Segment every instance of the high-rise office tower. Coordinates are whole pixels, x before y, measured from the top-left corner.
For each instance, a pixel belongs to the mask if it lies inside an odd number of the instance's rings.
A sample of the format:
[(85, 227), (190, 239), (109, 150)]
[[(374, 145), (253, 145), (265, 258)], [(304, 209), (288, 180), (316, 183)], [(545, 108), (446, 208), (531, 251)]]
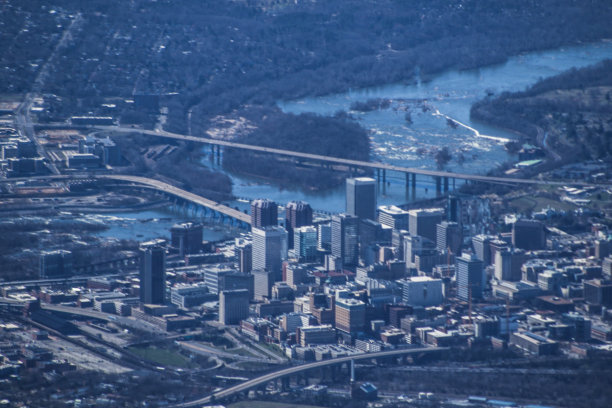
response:
[(406, 263), (406, 268), (412, 268), (416, 267), (415, 260), (416, 262), (415, 256), (421, 253), (424, 249), (428, 249), (427, 246), (427, 242), (431, 243), (430, 247), (434, 245), (430, 241), (420, 236), (406, 236), (403, 241), (404, 249), (404, 259)]
[(494, 265), (495, 267), (495, 276), (498, 280), (511, 281), (520, 281), (522, 277), (522, 272), (521, 268), (525, 261), (525, 252), (519, 249), (503, 248), (496, 252)]
[(368, 264), (375, 262), (372, 260), (365, 260), (376, 243), (382, 242), (383, 238), (382, 227), (381, 223), (370, 219), (364, 219), (360, 220), (359, 233), (359, 252), (362, 259)]
[(350, 178), (346, 180), (346, 212), (350, 215), (365, 219), (376, 220), (376, 179), (365, 177), (360, 177), (358, 178)]
[(166, 249), (161, 240), (156, 240), (141, 244), (139, 251), (141, 256), (140, 265), (140, 301), (144, 304), (165, 304), (165, 261)]
[(409, 211), (409, 231), (412, 236), (421, 236), (427, 238), (436, 243), (436, 232), (437, 234), (436, 226), (444, 219), (444, 214), (443, 209), (435, 208), (433, 209), (417, 209)]
[(339, 330), (349, 334), (356, 334), (365, 330), (366, 306), (364, 302), (356, 299), (347, 298), (347, 299), (340, 298), (335, 300), (335, 327)]
[(343, 265), (350, 266), (354, 266), (358, 264), (359, 258), (358, 248), (359, 234), (359, 217), (347, 214), (338, 214), (332, 216), (332, 240), (331, 247), (333, 256), (341, 259)]
[(322, 250), (327, 250), (327, 251), (331, 250), (331, 236), (332, 238), (331, 229), (331, 222), (326, 224), (319, 224), (317, 227), (317, 249)]
[(488, 235), (477, 235), (472, 238), (472, 243), (475, 254), (477, 258), (483, 261), (485, 267), (490, 265), (493, 263), (494, 259), (491, 258), (491, 251), (490, 242), (496, 237)]
[(398, 207), (393, 205), (388, 206), (382, 206), (378, 207), (378, 221), (382, 224), (390, 227), (396, 230), (408, 230), (409, 222), (409, 212)]
[(392, 232), (392, 240), (391, 244), (394, 249), (395, 253), (395, 257), (397, 260), (404, 261), (404, 242), (406, 238), (410, 236), (409, 231), (402, 229), (401, 230), (393, 229)]
[(459, 197), (454, 194), (449, 194), (447, 201), (447, 220), (453, 222), (462, 223), (462, 216), (461, 201)]
[(245, 289), (249, 291), (249, 299), (252, 299), (254, 296), (254, 277), (251, 273), (247, 274), (233, 272), (233, 273), (224, 274), (221, 276), (220, 285), (221, 291), (234, 290), (241, 289)]
[(418, 276), (400, 280), (396, 282), (402, 287), (402, 301), (406, 304), (413, 306), (436, 306), (444, 302), (443, 288), (442, 279), (436, 279), (426, 276)]
[(288, 233), (288, 249), (294, 249), (294, 230), (300, 227), (312, 225), (312, 209), (308, 203), (301, 201), (292, 201), (287, 204), (285, 218), (285, 227)]
[(546, 228), (542, 222), (534, 220), (518, 220), (513, 224), (512, 233), (512, 243), (514, 247), (526, 250), (538, 250), (545, 249), (546, 245)]
[(290, 264), (286, 266), (286, 283), (291, 286), (299, 285), (305, 281), (308, 275), (308, 271), (303, 265), (297, 264)]
[(254, 296), (255, 300), (263, 300), (271, 297), (271, 290), (273, 285), (277, 280), (272, 272), (267, 270), (261, 269), (254, 269), (252, 272), (254, 284)]
[(274, 226), (278, 225), (278, 208), (277, 204), (273, 201), (265, 199), (260, 199), (252, 201), (251, 206), (251, 224), (252, 228), (262, 228), (268, 226)]
[(475, 255), (469, 254), (463, 254), (463, 256), (456, 258), (456, 266), (457, 292), (459, 299), (466, 301), (470, 298), (470, 291), (472, 299), (482, 299), (483, 295), (483, 291), (486, 283), (483, 265), (483, 261), (478, 259)]
[(239, 324), (241, 320), (247, 319), (249, 315), (249, 292), (245, 289), (240, 289), (236, 290), (222, 291), (219, 297), (219, 323), (226, 325), (234, 325)]
[(303, 226), (295, 229), (294, 236), (294, 240), (295, 254), (300, 260), (311, 261), (315, 259), (317, 254), (317, 229), (312, 226)]
[(234, 273), (235, 271), (230, 265), (226, 264), (218, 264), (216, 265), (208, 265), (204, 267), (204, 282), (210, 293), (215, 294), (221, 293), (219, 292), (223, 290), (223, 283), (222, 285), (223, 276)]
[(453, 254), (458, 254), (462, 245), (462, 232), (461, 227), (458, 223), (444, 221), (436, 225), (437, 231), (436, 236), (437, 249), (443, 252), (449, 250)]
[(236, 244), (236, 248), (239, 264), (239, 271), (242, 273), (247, 273), (251, 271), (252, 265), (252, 243), (248, 242), (249, 243), (243, 242), (237, 245)]
[(39, 277), (42, 279), (50, 279), (60, 277), (64, 277), (72, 275), (73, 259), (72, 251), (62, 250), (55, 250), (53, 251), (45, 251), (40, 254), (39, 263)]
[(493, 265), (494, 263), (495, 265), (497, 254), (497, 253), (503, 250), (512, 248), (511, 247), (511, 245), (507, 242), (501, 239), (496, 238), (489, 241), (490, 258)]
[(273, 272), (274, 276), (276, 280), (281, 280), (282, 274), (282, 261), (287, 259), (287, 233), (284, 228), (277, 226), (270, 226), (261, 228), (252, 228), (253, 243), (252, 244), (252, 270), (261, 269)]
[(176, 224), (170, 229), (171, 235), (171, 246), (179, 250), (179, 255), (182, 256), (199, 252), (202, 248), (203, 230), (202, 224), (200, 224), (189, 222)]

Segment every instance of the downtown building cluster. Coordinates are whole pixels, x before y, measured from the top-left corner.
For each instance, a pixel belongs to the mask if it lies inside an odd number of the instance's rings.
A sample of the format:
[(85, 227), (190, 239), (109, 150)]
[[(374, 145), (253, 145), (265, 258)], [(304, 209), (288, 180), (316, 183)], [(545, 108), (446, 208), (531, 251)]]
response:
[[(86, 283), (91, 293), (80, 293), (78, 304), (108, 313), (135, 316), (168, 331), (199, 328), (203, 319), (238, 328), (243, 335), (258, 341), (277, 344), (290, 357), (305, 360), (421, 344), (437, 346), (512, 348), (535, 354), (577, 353), (584, 354), (607, 350), (612, 339), (608, 309), (612, 303), (612, 242), (605, 227), (596, 225), (590, 233), (575, 237), (546, 227), (546, 212), (538, 213), (528, 219), (509, 214), (495, 221), (491, 214), (493, 203), (487, 198), (452, 194), (445, 198), (406, 207), (391, 205), (377, 206), (377, 181), (363, 176), (346, 181), (346, 212), (329, 216), (314, 212), (306, 202), (291, 202), (283, 207), (270, 200), (254, 200), (251, 204), (251, 231), (231, 241), (212, 243), (202, 241), (202, 225), (190, 222), (173, 226), (170, 241), (158, 240), (142, 244), (137, 255), (140, 267), (139, 277), (120, 281), (110, 278), (92, 278)], [(70, 275), (71, 255), (66, 250), (41, 254), (41, 277), (48, 278)]]

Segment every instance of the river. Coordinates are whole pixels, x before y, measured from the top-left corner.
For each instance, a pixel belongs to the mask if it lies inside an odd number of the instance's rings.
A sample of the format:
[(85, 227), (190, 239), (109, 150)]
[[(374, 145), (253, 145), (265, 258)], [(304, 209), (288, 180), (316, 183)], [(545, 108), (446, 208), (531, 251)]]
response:
[[(510, 92), (523, 90), (540, 79), (556, 75), (573, 67), (584, 67), (612, 57), (612, 40), (520, 55), (511, 58), (505, 63), (478, 69), (462, 71), (452, 70), (440, 74), (427, 81), (414, 84), (393, 84), (372, 88), (353, 90), (339, 94), (278, 102), (279, 107), (284, 111), (298, 114), (308, 112), (329, 116), (338, 111), (347, 111), (371, 133), (372, 160), (410, 167), (436, 169), (433, 155), (436, 149), (446, 146), (454, 157), (445, 168), (451, 171), (482, 174), (506, 161), (516, 160), (503, 149), (504, 141), (515, 138), (514, 134), (470, 120), (469, 114), (471, 105), (491, 93), (496, 95), (506, 91)], [(233, 191), (235, 196), (249, 199), (269, 198), (281, 204), (297, 199), (309, 202), (313, 208), (331, 212), (344, 211), (344, 187), (322, 192), (296, 189), (284, 189), (273, 183), (236, 174), (229, 174), (234, 184)], [(403, 178), (398, 174), (391, 174), (387, 177), (388, 185), (379, 187), (378, 204), (401, 204), (416, 197), (406, 197)], [(351, 111), (351, 104), (376, 98), (389, 99), (391, 103), (388, 108), (365, 112)], [(435, 188), (431, 179), (421, 176), (417, 181), (416, 198), (434, 197)], [(227, 204), (246, 209), (246, 203), (239, 201)], [(412, 124), (408, 123), (404, 117), (409, 110)], [(455, 122), (451, 127), (447, 120), (447, 116)], [(209, 159), (203, 160), (210, 165)]]
[[(373, 88), (354, 90), (345, 93), (280, 102), (278, 106), (286, 112), (297, 113), (312, 112), (323, 115), (330, 115), (340, 110), (347, 111), (371, 133), (372, 160), (412, 167), (431, 169), (436, 167), (432, 154), (438, 147), (447, 146), (454, 157), (445, 169), (468, 173), (484, 173), (505, 161), (514, 160), (503, 148), (504, 140), (515, 138), (513, 134), (470, 120), (469, 113), (471, 105), (491, 92), (495, 95), (505, 91), (520, 91), (544, 78), (558, 74), (570, 68), (587, 66), (612, 57), (612, 41), (561, 48), (555, 50), (525, 54), (510, 58), (506, 63), (467, 71), (450, 70), (433, 77), (430, 81), (407, 85), (393, 84)], [(87, 216), (109, 225), (109, 229), (96, 235), (106, 238), (148, 240), (154, 238), (169, 238), (169, 228), (176, 222), (191, 220), (191, 216), (169, 208), (139, 212), (129, 212)], [(282, 188), (273, 183), (236, 174), (229, 174), (233, 181), (233, 195), (249, 199), (269, 198), (281, 204), (297, 199), (309, 202), (314, 209), (331, 212), (344, 211), (345, 195), (343, 186), (324, 192)], [(416, 197), (406, 197), (403, 177), (389, 173), (387, 177), (388, 185), (379, 187), (378, 204), (401, 204)], [(366, 112), (350, 111), (351, 104), (374, 98), (379, 98), (392, 100), (388, 108)], [(431, 179), (420, 177), (417, 181), (416, 198), (432, 197), (436, 192)], [(216, 240), (238, 233), (226, 227), (208, 226), (204, 233), (204, 239)], [(249, 208), (246, 199), (225, 203), (243, 209)], [(406, 111), (410, 112), (412, 124), (405, 122)], [(204, 164), (219, 168), (205, 157)], [(447, 117), (453, 119), (457, 125), (449, 126)], [(456, 160), (460, 153), (465, 157), (463, 162)]]

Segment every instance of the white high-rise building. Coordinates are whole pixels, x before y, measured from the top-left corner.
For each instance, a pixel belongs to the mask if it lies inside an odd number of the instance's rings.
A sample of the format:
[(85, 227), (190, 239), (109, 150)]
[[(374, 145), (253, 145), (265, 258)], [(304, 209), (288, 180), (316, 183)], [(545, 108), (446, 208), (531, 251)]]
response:
[(425, 276), (420, 276), (403, 279), (397, 282), (402, 286), (402, 301), (407, 304), (413, 306), (436, 306), (442, 304), (444, 300), (442, 281), (441, 279), (435, 279)]
[(252, 244), (252, 270), (266, 270), (272, 272), (276, 280), (280, 280), (282, 276), (282, 262), (287, 259), (287, 233), (284, 228), (277, 226), (269, 226), (262, 228), (252, 228), (253, 243)]
[(378, 207), (378, 222), (382, 224), (390, 227), (397, 230), (408, 230), (409, 226), (409, 212), (402, 209), (393, 205), (388, 206), (382, 206)]

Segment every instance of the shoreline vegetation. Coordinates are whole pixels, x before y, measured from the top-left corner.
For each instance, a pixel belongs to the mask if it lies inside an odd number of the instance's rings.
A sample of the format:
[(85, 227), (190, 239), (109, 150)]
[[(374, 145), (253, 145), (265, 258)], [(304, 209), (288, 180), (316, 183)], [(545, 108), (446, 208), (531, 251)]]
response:
[[(279, 131), (294, 117), (276, 112), (275, 101), (342, 92), (352, 89), (426, 78), (449, 69), (468, 69), (505, 62), (508, 57), (522, 53), (593, 41), (612, 37), (612, 10), (607, 0), (592, 0), (587, 8), (572, 0), (544, 0), (522, 4), (509, 0), (417, 0), (410, 2), (380, 0), (373, 8), (367, 0), (336, 0), (321, 2), (264, 1), (224, 2), (208, 0), (184, 0), (179, 7), (171, 0), (126, 2), (120, 1), (35, 0), (7, 5), (0, 18), (4, 24), (2, 37), (7, 51), (0, 58), (6, 69), (0, 72), (0, 93), (11, 94), (29, 92), (40, 65), (55, 51), (42, 91), (47, 107), (41, 121), (63, 121), (73, 115), (112, 115), (124, 123), (155, 125), (156, 115), (127, 102), (135, 94), (158, 95), (165, 110), (165, 129), (176, 133), (201, 134), (211, 127), (215, 118), (244, 115), (253, 109), (266, 110), (277, 119), (276, 139), (259, 139), (237, 134), (239, 139), (258, 144), (288, 145), (287, 134)], [(196, 189), (195, 180), (214, 180), (209, 189), (224, 195), (230, 184), (224, 175), (199, 170), (188, 176), (166, 165), (164, 174)], [(277, 174), (281, 183), (310, 184), (328, 174), (287, 173), (282, 165), (275, 171), (269, 170), (267, 160), (258, 160), (264, 167), (250, 166), (253, 173), (266, 175)], [(298, 150), (312, 152), (324, 146), (333, 151), (335, 142), (331, 138), (319, 139), (316, 145), (306, 137)], [(358, 141), (351, 141), (351, 155), (369, 154), (369, 147), (361, 144), (359, 132), (353, 132)], [(66, 44), (54, 50), (64, 31), (74, 21), (78, 19)], [(265, 113), (251, 124), (257, 128), (268, 126)], [(20, 31), (26, 22), (34, 23), (36, 30)], [(295, 132), (302, 133), (310, 127), (297, 128), (308, 121), (297, 121)], [(49, 47), (36, 46), (42, 37)]]
[[(504, 93), (496, 97), (483, 99), (472, 106), (471, 117), (479, 121), (517, 133), (523, 142), (542, 147), (552, 159), (561, 163), (593, 159), (609, 159), (612, 154), (612, 60), (605, 60), (600, 63), (579, 69), (572, 69), (555, 76), (541, 80), (523, 92)], [(508, 149), (516, 149), (521, 147), (514, 145)]]

